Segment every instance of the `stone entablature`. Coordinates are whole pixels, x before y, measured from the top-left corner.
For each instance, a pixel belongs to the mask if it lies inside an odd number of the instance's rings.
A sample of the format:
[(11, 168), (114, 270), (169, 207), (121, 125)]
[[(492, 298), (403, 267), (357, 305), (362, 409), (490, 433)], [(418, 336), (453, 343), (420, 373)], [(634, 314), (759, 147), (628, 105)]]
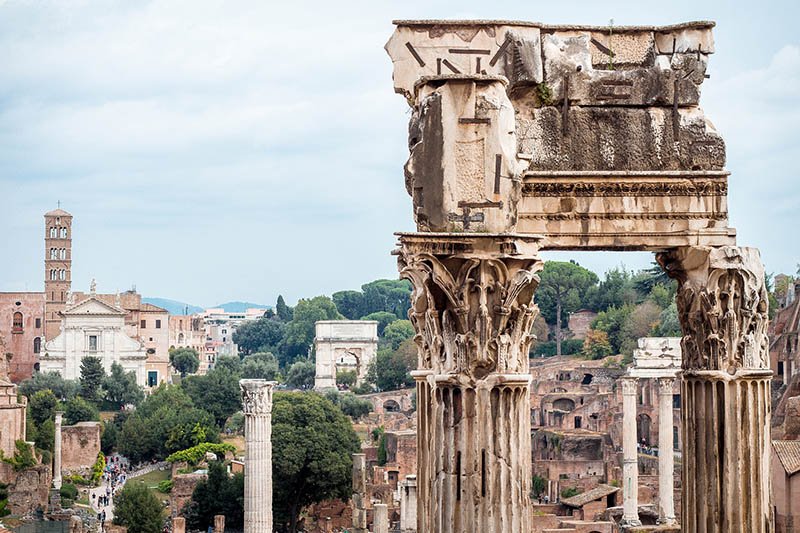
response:
[(316, 366), (315, 389), (320, 390), (336, 387), (336, 372), (342, 370), (355, 371), (357, 376), (357, 383), (361, 383), (365, 379), (370, 362), (377, 356), (378, 336), (378, 321), (348, 320), (332, 320), (328, 321), (316, 321), (315, 326), (315, 340)]
[(629, 368), (628, 375), (640, 378), (653, 378), (666, 377), (675, 378), (682, 365), (681, 339), (677, 337), (645, 337), (638, 339), (638, 348), (633, 351), (634, 365)]

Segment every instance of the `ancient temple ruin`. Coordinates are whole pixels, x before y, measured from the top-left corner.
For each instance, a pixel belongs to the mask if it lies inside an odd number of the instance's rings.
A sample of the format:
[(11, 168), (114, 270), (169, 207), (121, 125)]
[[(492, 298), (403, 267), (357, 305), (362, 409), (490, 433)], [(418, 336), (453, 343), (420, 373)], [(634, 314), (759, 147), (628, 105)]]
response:
[(404, 171), (418, 232), (399, 234), (398, 260), (401, 276), (413, 282), (411, 317), (419, 350), (417, 381), (418, 432), (417, 519), (418, 531), (524, 533), (530, 530), (531, 443), (529, 350), (542, 250), (640, 250), (656, 252), (659, 263), (679, 284), (677, 301), (683, 333), (681, 391), (683, 401), (682, 530), (772, 532), (769, 479), (770, 375), (766, 334), (768, 303), (763, 269), (757, 249), (737, 247), (735, 230), (728, 226), (725, 144), (698, 104), (714, 45), (711, 21), (660, 27), (553, 26), (523, 21), (398, 21), (386, 48), (393, 62), (394, 87), (410, 104), (409, 159)]

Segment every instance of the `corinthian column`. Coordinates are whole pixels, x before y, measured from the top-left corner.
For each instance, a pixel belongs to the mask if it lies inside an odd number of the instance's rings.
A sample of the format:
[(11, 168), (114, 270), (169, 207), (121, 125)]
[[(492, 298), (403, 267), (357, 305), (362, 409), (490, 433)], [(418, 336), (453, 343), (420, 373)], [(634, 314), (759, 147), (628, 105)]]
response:
[(53, 485), (55, 489), (60, 489), (62, 486), (62, 418), (64, 413), (58, 410), (55, 414), (54, 450)]
[(665, 524), (676, 524), (674, 506), (674, 460), (672, 424), (673, 402), (673, 390), (674, 378), (663, 378), (658, 378), (659, 398), (659, 522)]
[(539, 280), (535, 273), (542, 267), (535, 241), (487, 234), (403, 234), (398, 254), (401, 276), (414, 284), (409, 317), (415, 327), (418, 348), (417, 393), (418, 439), (418, 495), (417, 522), (419, 531), (443, 533), (528, 533), (530, 529), (530, 484), (531, 476), (529, 362), (530, 330), (537, 311), (532, 299)]
[(728, 247), (713, 248), (699, 247), (679, 249), (659, 255), (659, 261), (670, 276), (678, 280), (677, 306), (683, 331), (682, 418), (684, 441), (683, 460), (682, 531), (770, 533), (775, 530), (772, 518), (769, 456), (770, 434), (770, 378), (767, 331), (768, 321), (768, 296), (765, 286), (765, 274), (757, 249)]
[(625, 376), (620, 379), (623, 398), (623, 514), (621, 525), (630, 526), (637, 526), (641, 525), (638, 513), (638, 465), (636, 403), (636, 398), (638, 382), (638, 378)]
[(245, 417), (245, 467), (244, 524), (245, 533), (267, 533), (273, 531), (272, 508), (272, 466), (271, 423), (272, 393), (275, 382), (255, 379), (244, 379), (239, 382), (242, 393), (243, 410)]

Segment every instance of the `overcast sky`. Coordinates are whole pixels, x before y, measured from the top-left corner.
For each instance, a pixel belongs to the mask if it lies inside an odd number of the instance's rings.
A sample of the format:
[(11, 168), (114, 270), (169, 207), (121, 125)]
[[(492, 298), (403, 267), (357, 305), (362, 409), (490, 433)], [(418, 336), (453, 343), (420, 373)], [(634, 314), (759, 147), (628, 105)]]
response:
[[(800, 142), (800, 49), (796, 21), (800, 13), (796, 0), (751, 2), (653, 1), (378, 1), (90, 1), (0, 0), (0, 267), (0, 291), (43, 289), (43, 214), (59, 202), (75, 216), (73, 287), (85, 291), (93, 277), (102, 291), (124, 290), (135, 284), (144, 295), (171, 298), (207, 306), (234, 299), (272, 303), (280, 292), (289, 301), (350, 288), (380, 277), (396, 277), (393, 232), (414, 229), (402, 169), (406, 157), (407, 104), (392, 89), (390, 60), (383, 50), (396, 18), (505, 18), (557, 23), (606, 24), (665, 24), (704, 19), (717, 20), (716, 47), (700, 102), (727, 142), (730, 183), (730, 218), (742, 245), (760, 246), (768, 271), (793, 271), (800, 256), (800, 190), (797, 171)], [(630, 269), (649, 265), (651, 255), (594, 253), (579, 256), (581, 263), (600, 272), (623, 261)]]

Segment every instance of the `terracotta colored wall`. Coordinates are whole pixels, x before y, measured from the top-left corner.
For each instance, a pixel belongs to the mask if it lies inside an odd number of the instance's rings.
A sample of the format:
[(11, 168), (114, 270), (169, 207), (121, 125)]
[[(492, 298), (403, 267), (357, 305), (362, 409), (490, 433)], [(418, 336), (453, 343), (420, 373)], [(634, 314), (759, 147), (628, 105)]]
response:
[[(43, 292), (7, 293), (0, 293), (0, 334), (3, 338), (6, 345), (2, 351), (13, 354), (9, 367), (10, 378), (16, 383), (31, 377), (35, 364), (38, 360), (38, 356), (34, 353), (34, 341), (37, 337), (41, 339), (41, 347), (44, 348), (44, 310), (45, 298)], [(13, 315), (17, 312), (23, 313), (23, 328), (21, 332), (13, 329)], [(36, 319), (39, 319), (39, 328), (36, 327)]]
[(101, 449), (100, 437), (102, 425), (98, 422), (83, 422), (73, 426), (63, 426), (62, 431), (62, 471), (74, 471), (88, 469), (93, 466)]

